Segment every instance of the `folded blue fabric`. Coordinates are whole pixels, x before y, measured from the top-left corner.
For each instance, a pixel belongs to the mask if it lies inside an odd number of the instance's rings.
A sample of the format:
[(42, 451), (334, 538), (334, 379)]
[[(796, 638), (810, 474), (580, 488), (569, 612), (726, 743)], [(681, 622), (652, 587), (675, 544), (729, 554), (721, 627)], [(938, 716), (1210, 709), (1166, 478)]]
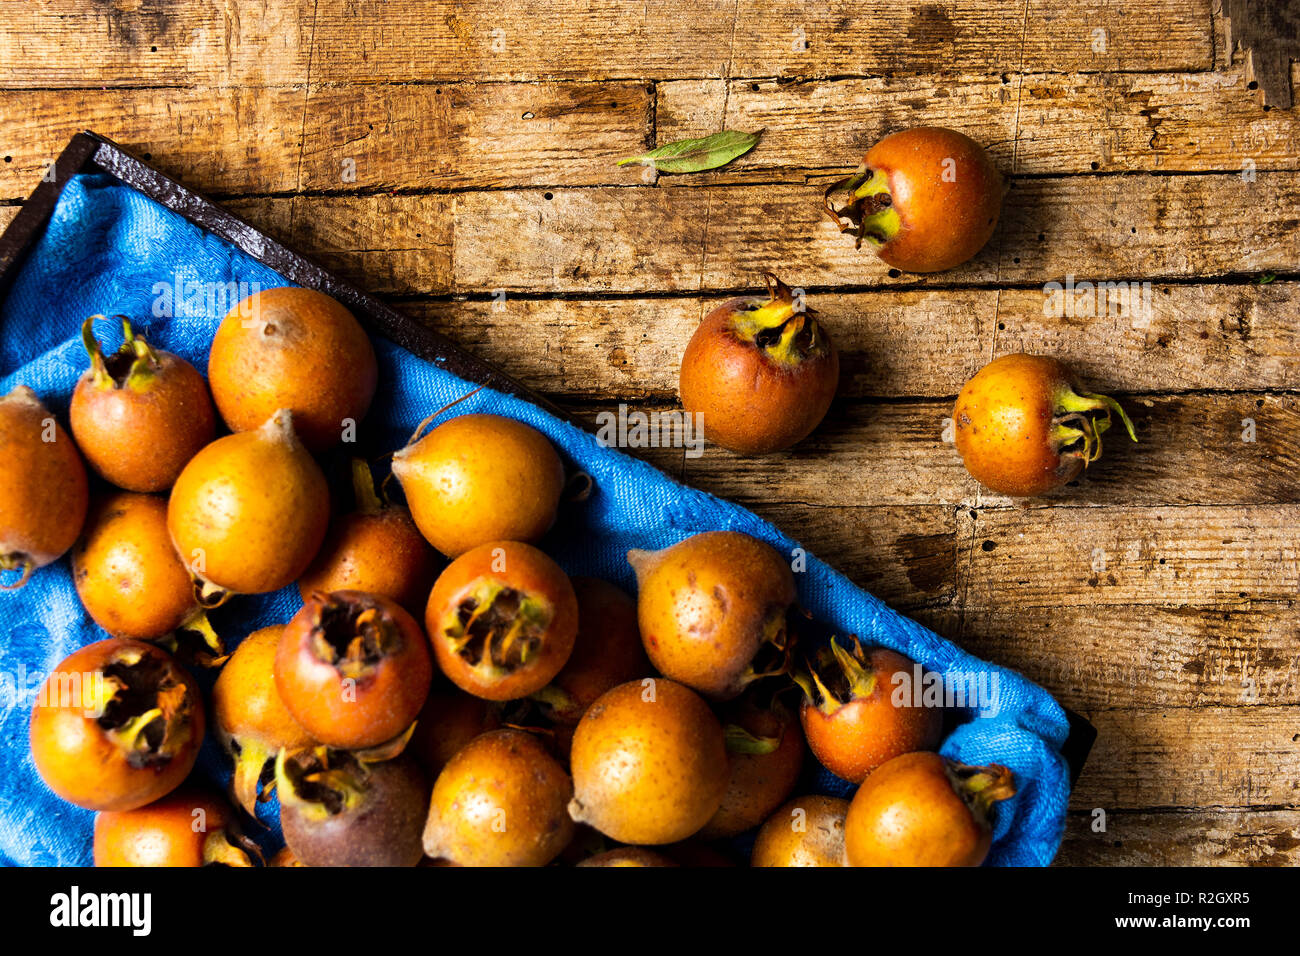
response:
[[(26, 261), (0, 311), (0, 394), (21, 383), (31, 386), (64, 421), (72, 389), (87, 363), (78, 332), (89, 314), (126, 314), (150, 341), (205, 370), (208, 347), (223, 311), (186, 294), (186, 284), (246, 283), (250, 289), (289, 285), (283, 277), (107, 175), (79, 176), (65, 187), (46, 232)], [(810, 555), (798, 579), (801, 605), (836, 631), (896, 649), (943, 676), (980, 676), (998, 689), (997, 707), (970, 713), (941, 746), (944, 755), (968, 764), (1003, 763), (1015, 772), (1018, 796), (996, 807), (991, 865), (1047, 865), (1059, 848), (1069, 791), (1068, 770), (1060, 751), (1069, 729), (1063, 710), (1047, 692), (1013, 672), (982, 662), (895, 611)], [(742, 508), (685, 486), (524, 401), (484, 389), (449, 414), (489, 411), (515, 417), (546, 433), (572, 464), (594, 477), (594, 494), (566, 511), (543, 545), (570, 573), (600, 576), (633, 590), (635, 583), (624, 556), (630, 548), (659, 548), (704, 530), (731, 529), (755, 535), (789, 555), (797, 542)], [(9, 865), (84, 865), (90, 863), (93, 814), (64, 803), (43, 786), (28, 750), (28, 714), (41, 678), (72, 650), (105, 637), (81, 609), (66, 559), (37, 572), (23, 590), (0, 594), (0, 860)], [(381, 389), (364, 427), (378, 448), (397, 449), (423, 417), (476, 387), (385, 341), (377, 341)], [(231, 644), (256, 628), (283, 622), (301, 605), (295, 588), (274, 594), (236, 599), (215, 614), (214, 623)], [(230, 778), (226, 760), (209, 740), (196, 772), (221, 785)], [(827, 793), (848, 795), (853, 788), (821, 769), (813, 785)], [(274, 842), (274, 803), (258, 811), (271, 825)], [(112, 323), (101, 323), (101, 338), (108, 339)]]

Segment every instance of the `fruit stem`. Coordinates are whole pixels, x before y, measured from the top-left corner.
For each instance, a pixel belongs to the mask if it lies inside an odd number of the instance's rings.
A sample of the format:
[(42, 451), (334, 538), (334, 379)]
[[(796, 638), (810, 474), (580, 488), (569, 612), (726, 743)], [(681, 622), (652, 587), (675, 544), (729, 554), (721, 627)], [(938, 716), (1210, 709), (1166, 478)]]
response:
[(83, 323), (82, 330), (82, 338), (84, 347), (90, 359), (93, 381), (96, 387), (103, 388), (110, 388), (115, 386), (115, 381), (108, 371), (102, 349), (94, 333), (94, 322), (107, 317), (101, 314), (89, 316)]
[(19, 552), (0, 556), (0, 571), (9, 571), (21, 568), (22, 572), (21, 577), (15, 583), (9, 584), (0, 583), (0, 590), (18, 590), (25, 586), (29, 580), (35, 567), (34, 561), (29, 557)]
[(729, 724), (724, 727), (724, 738), (727, 751), (733, 753), (752, 755), (766, 755), (775, 752), (781, 744), (781, 736), (770, 737), (760, 736), (753, 734), (737, 724)]
[(955, 789), (972, 808), (986, 819), (993, 804), (1014, 797), (1017, 791), (1013, 772), (1004, 765), (971, 766), (952, 761), (945, 761)]
[(480, 387), (456, 399), (437, 410), (422, 420), (408, 441), (406, 447), (413, 445), (417, 442), (425, 428), (436, 418), (447, 410), (479, 393), (485, 386)]
[(377, 515), (383, 509), (384, 503), (376, 492), (372, 473), (368, 462), (360, 458), (353, 458), (351, 462), (352, 476), (356, 509), (360, 514), (371, 516)]
[[(824, 210), (842, 232), (855, 234), (858, 249), (865, 237), (873, 246), (883, 245), (901, 230), (901, 221), (889, 191), (888, 177), (883, 171), (870, 169), (863, 164), (852, 176), (833, 182), (824, 192)], [(852, 198), (846, 206), (837, 209), (831, 202), (831, 194), (846, 190)]]
[(217, 666), (225, 661), (227, 656), (223, 641), (213, 628), (205, 610), (201, 606), (191, 613), (176, 630), (196, 633), (203, 641), (204, 645), (212, 651), (213, 660), (205, 662), (205, 666)]

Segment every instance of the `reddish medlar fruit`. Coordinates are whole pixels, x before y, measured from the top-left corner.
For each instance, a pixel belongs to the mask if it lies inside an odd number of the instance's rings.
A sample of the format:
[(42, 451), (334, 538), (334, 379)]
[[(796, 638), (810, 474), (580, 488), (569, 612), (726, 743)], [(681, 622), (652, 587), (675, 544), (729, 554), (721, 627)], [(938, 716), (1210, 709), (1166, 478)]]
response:
[(839, 867), (844, 865), (845, 818), (849, 808), (849, 800), (826, 796), (810, 795), (792, 799), (772, 814), (759, 831), (751, 857), (751, 867)]
[(65, 658), (43, 684), (32, 712), (30, 742), (35, 767), (48, 786), (63, 799), (90, 810), (131, 810), (157, 800), (178, 787), (192, 769), (202, 742), (205, 723), (201, 695), (192, 678), (163, 649), (142, 642), (114, 638), (88, 645)]
[(95, 867), (183, 867), (216, 866), (250, 867), (261, 855), (256, 846), (241, 833), (233, 812), (223, 799), (187, 785), (147, 806), (125, 811), (104, 811), (97, 814), (94, 825), (93, 854)]
[(568, 808), (571, 817), (622, 843), (656, 845), (678, 842), (699, 831), (719, 809), (728, 785), (730, 771), (722, 726), (702, 698), (683, 685), (667, 679), (648, 679), (619, 685), (593, 703), (577, 726), (570, 754), (575, 796)]
[(393, 454), (392, 470), (402, 487), (415, 522), (427, 540), (441, 553), (453, 558), (485, 543), (501, 540), (535, 542), (553, 525), (565, 480), (563, 465), (553, 446), (540, 432), (515, 420), (491, 414), (469, 414), (450, 419)]
[(274, 669), (276, 687), (291, 716), (316, 740), (335, 748), (360, 749), (374, 747), (398, 737), (411, 726), (428, 693), (433, 673), (427, 640), (412, 616), (390, 599), (354, 591), (314, 594), (284, 628), (277, 650)]
[(799, 715), (812, 753), (829, 771), (852, 783), (860, 783), (872, 770), (901, 753), (931, 749), (940, 743), (943, 723), (943, 709), (916, 704), (911, 693), (903, 703), (895, 703), (896, 675), (904, 674), (909, 686), (913, 678), (914, 661), (881, 646), (865, 649), (855, 637), (851, 651), (844, 649), (833, 637), (828, 647), (821, 648), (808, 663), (808, 673), (794, 675), (805, 693)]
[(93, 322), (103, 316), (91, 316), (83, 324), (82, 337), (92, 364), (76, 384), (69, 411), (71, 430), (90, 467), (112, 484), (132, 492), (154, 492), (169, 489), (189, 460), (214, 438), (216, 425), (212, 401), (202, 375), (187, 361), (169, 352), (155, 349), (134, 333), (130, 321), (123, 317), (124, 343), (116, 353), (106, 358), (94, 335)]
[(500, 728), (502, 721), (499, 705), (455, 689), (434, 688), (428, 696), (416, 720), (415, 730), (406, 750), (419, 764), (430, 780), (436, 780), (442, 769), (455, 754), (472, 740), (482, 734)]
[(578, 604), (578, 629), (573, 649), (567, 662), (551, 683), (531, 696), (539, 702), (546, 717), (558, 723), (576, 724), (591, 703), (613, 686), (651, 674), (651, 665), (645, 654), (638, 630), (636, 602), (618, 587), (600, 579), (587, 577), (576, 577), (571, 580)]
[(237, 304), (223, 319), (212, 341), (208, 371), (213, 396), (226, 424), (235, 432), (255, 430), (279, 409), (292, 410), (294, 426), (304, 445), (316, 453), (335, 446), (367, 413), (378, 382), (377, 360), (370, 340), (351, 312), (335, 299), (312, 289), (284, 287), (260, 291)]
[(956, 446), (970, 475), (995, 492), (1020, 497), (1040, 495), (1070, 482), (1101, 455), (1101, 435), (1110, 427), (1112, 411), (1119, 416), (1132, 441), (1137, 441), (1132, 423), (1118, 403), (1110, 397), (1085, 392), (1070, 369), (1054, 358), (1024, 354), (1010, 354), (995, 359), (968, 381), (959, 394), (953, 412)]
[(786, 615), (797, 596), (791, 566), (767, 543), (740, 532), (716, 531), (697, 534), (658, 552), (631, 550), (627, 556), (638, 577), (638, 620), (648, 658), (661, 673), (719, 701), (734, 698), (757, 678), (786, 671), (789, 648)]
[(179, 554), (203, 585), (206, 598), (216, 604), (211, 595), (221, 591), (248, 594), (276, 591), (297, 579), (315, 556), (327, 531), (330, 510), (328, 487), (322, 471), (294, 433), (291, 413), (283, 410), (275, 413), (258, 429), (225, 436), (205, 447), (187, 464), (173, 487), (168, 506), (168, 527)]
[(274, 664), (283, 627), (274, 626), (258, 630), (244, 639), (221, 670), (212, 692), (213, 719), (218, 739), (235, 764), (231, 788), (236, 800), (251, 816), (259, 797), (266, 800), (270, 794), (259, 794), (259, 785), (264, 772), (281, 749), (295, 751), (312, 746), (317, 742), (291, 715), (279, 695), (274, 676)]
[(192, 578), (173, 547), (167, 527), (167, 503), (163, 498), (130, 492), (118, 492), (96, 501), (91, 511), (82, 537), (74, 549), (71, 558), (74, 581), (80, 599), (93, 620), (110, 635), (154, 642), (181, 629), (200, 635), (215, 656), (224, 655), (224, 649), (197, 600)]
[[(859, 246), (865, 237), (881, 260), (906, 272), (925, 273), (947, 270), (972, 258), (986, 244), (996, 226), (1005, 189), (1003, 179), (984, 148), (960, 132), (936, 127), (918, 127), (890, 134), (874, 144), (853, 176), (834, 183), (826, 190), (824, 207), (842, 231), (855, 234)], [(831, 204), (830, 195), (842, 191), (850, 193), (850, 203), (838, 210)]]
[(306, 867), (353, 866), (417, 866), (423, 857), (421, 834), (429, 801), (429, 787), (416, 765), (405, 756), (369, 764), (347, 751), (336, 751), (323, 746), (292, 753), (281, 751), (276, 764), (276, 784), (281, 806), (281, 826), (289, 850)]
[(837, 388), (839, 369), (838, 353), (813, 311), (772, 273), (766, 273), (769, 299), (735, 298), (712, 310), (697, 328), (683, 356), (678, 386), (684, 411), (702, 416), (703, 431), (708, 440), (746, 456), (785, 450), (808, 436), (826, 415)]
[(501, 541), (480, 545), (452, 561), (435, 582), (426, 610), (426, 627), (438, 664), (449, 679), (466, 692), (491, 700), (509, 700), (527, 696), (547, 685), (567, 662), (573, 647), (578, 625), (578, 608), (573, 586), (558, 565), (540, 550), (521, 542)]
[(721, 806), (698, 835), (704, 839), (732, 837), (758, 826), (790, 795), (797, 783), (803, 766), (804, 740), (796, 714), (778, 699), (751, 691), (725, 708), (722, 714), (729, 758), (730, 778)]
[(415, 615), (420, 613), (436, 575), (435, 554), (419, 531), (406, 508), (384, 501), (376, 494), (370, 468), (364, 460), (354, 459), (352, 464), (357, 510), (336, 520), (314, 561), (299, 580), (298, 586), (304, 601), (315, 591), (357, 590), (390, 598)]
[(845, 821), (846, 860), (849, 866), (978, 866), (985, 860), (991, 844), (990, 809), (995, 802), (1013, 797), (1016, 791), (1012, 772), (1004, 766), (973, 767), (959, 764), (931, 752), (915, 752), (897, 756), (875, 770), (855, 793)]
[(569, 775), (533, 734), (513, 729), (501, 729), (481, 735), (462, 748), (445, 766), (434, 785), (423, 841), (426, 855), (462, 866), (545, 866), (561, 853), (572, 838), (573, 824), (565, 809), (574, 792)]
[(51, 563), (72, 547), (82, 529), (88, 508), (88, 484), (84, 465), (74, 443), (29, 387), (18, 385), (0, 400), (0, 445), (5, 451), (0, 457), (0, 571), (22, 571), (19, 581), (1, 586), (7, 589), (23, 587), (34, 570)]

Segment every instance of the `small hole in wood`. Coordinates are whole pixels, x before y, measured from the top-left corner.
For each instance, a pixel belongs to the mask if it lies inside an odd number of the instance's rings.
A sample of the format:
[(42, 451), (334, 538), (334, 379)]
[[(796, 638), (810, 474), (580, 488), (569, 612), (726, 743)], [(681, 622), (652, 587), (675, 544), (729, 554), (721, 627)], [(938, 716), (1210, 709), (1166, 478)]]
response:
[(900, 277), (901, 273), (898, 269), (891, 268), (888, 272), (889, 277), (894, 278)]
[(543, 198), (548, 201), (553, 200), (553, 193), (549, 192), (545, 192)]
[(1096, 160), (1090, 163), (1090, 168), (1095, 171), (1099, 169), (1099, 164)]

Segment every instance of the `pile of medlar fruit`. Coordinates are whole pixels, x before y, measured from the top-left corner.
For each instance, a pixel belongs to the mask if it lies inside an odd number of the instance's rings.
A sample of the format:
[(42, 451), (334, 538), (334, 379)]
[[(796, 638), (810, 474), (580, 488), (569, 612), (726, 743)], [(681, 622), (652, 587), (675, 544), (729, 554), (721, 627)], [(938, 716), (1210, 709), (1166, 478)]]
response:
[[(957, 714), (891, 693), (921, 668), (898, 651), (816, 631), (799, 607), (794, 558), (739, 530), (707, 531), (626, 555), (636, 595), (600, 578), (571, 577), (545, 550), (573, 477), (548, 437), (526, 423), (496, 414), (433, 412), (375, 481), (374, 462), (348, 454), (381, 381), (369, 336), (343, 304), (312, 289), (278, 288), (253, 294), (220, 321), (203, 374), (183, 358), (154, 347), (124, 318), (121, 348), (105, 354), (92, 316), (82, 328), (89, 364), (70, 399), (69, 432), (24, 385), (0, 399), (0, 587), (13, 590), (70, 550), (74, 585), (88, 615), (108, 636), (68, 656), (47, 679), (31, 715), (33, 763), (54, 794), (95, 812), (94, 861), (101, 866), (256, 866), (266, 859), (244, 825), (276, 796), (285, 847), (265, 847), (274, 866), (730, 866), (752, 833), (752, 866), (980, 865), (988, 854), (997, 802), (1014, 797), (1017, 782), (1006, 766), (965, 766), (938, 753)], [(799, 291), (767, 273), (768, 296), (728, 300), (703, 318), (681, 361), (680, 398), (713, 442), (742, 455), (780, 453), (806, 438), (826, 416), (838, 385), (839, 357), (830, 335)], [(955, 131), (916, 128), (881, 139), (855, 174), (826, 190), (827, 213), (896, 268), (923, 273), (952, 267), (976, 255), (996, 226), (1004, 183), (983, 148)], [(1096, 457), (1113, 415), (1135, 433), (1116, 401), (1084, 390), (1069, 368), (1052, 358), (1014, 354), (995, 360), (963, 388), (954, 411), (956, 445), (971, 474), (995, 492), (1040, 495), (1072, 480)], [(208, 613), (243, 596), (286, 591), (301, 609), (248, 635), (218, 635)], [(226, 795), (191, 774), (208, 727), (232, 762)], [(843, 782), (850, 799), (814, 793), (809, 754)], [(220, 668), (208, 700), (186, 667)]]

